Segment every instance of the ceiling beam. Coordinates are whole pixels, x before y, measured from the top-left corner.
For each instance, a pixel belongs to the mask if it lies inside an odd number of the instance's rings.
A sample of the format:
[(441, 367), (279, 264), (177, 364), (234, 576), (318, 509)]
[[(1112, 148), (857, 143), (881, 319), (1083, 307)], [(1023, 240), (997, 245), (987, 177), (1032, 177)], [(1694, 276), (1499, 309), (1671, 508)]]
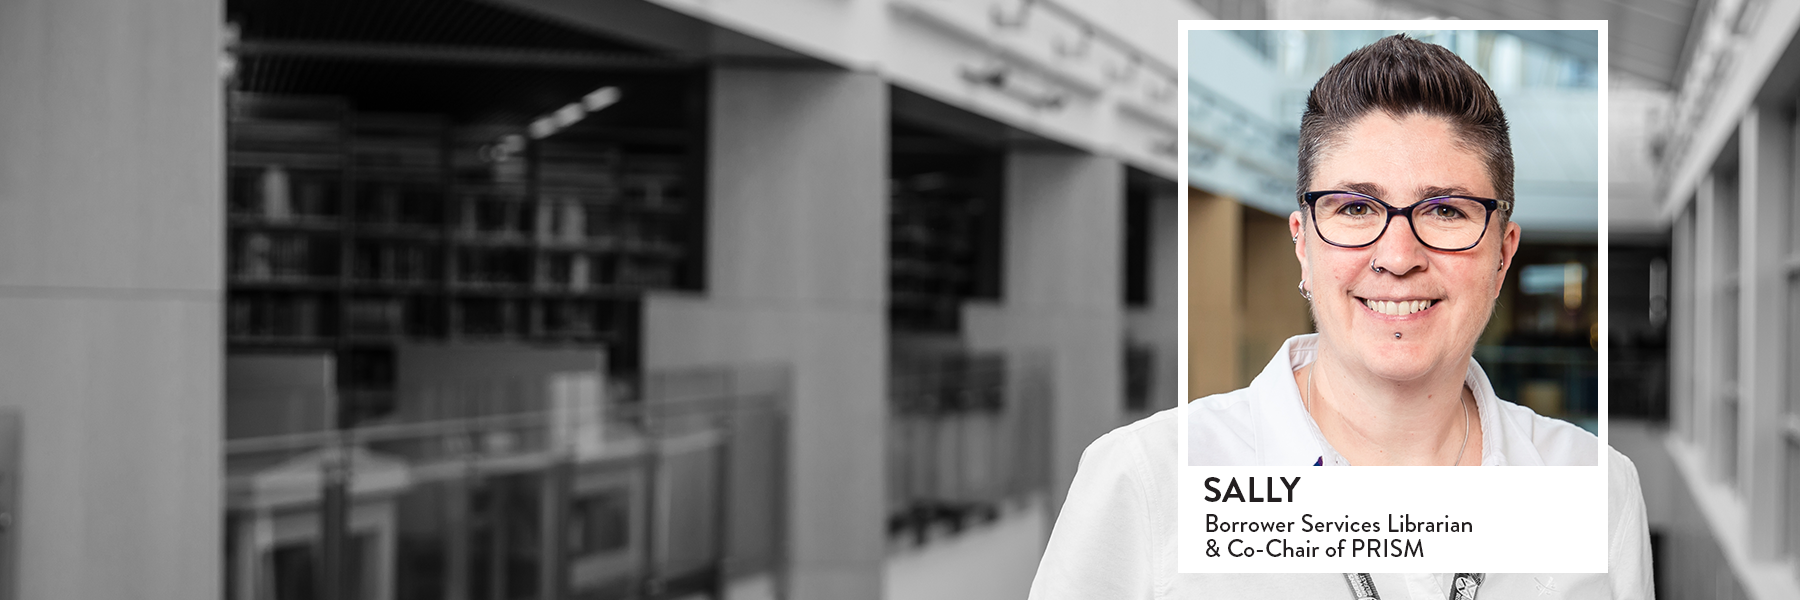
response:
[(446, 65), (473, 65), (619, 71), (663, 71), (691, 68), (697, 61), (641, 54), (511, 48), (358, 42), (330, 40), (244, 40), (230, 49), (241, 57), (276, 57), (419, 63)]

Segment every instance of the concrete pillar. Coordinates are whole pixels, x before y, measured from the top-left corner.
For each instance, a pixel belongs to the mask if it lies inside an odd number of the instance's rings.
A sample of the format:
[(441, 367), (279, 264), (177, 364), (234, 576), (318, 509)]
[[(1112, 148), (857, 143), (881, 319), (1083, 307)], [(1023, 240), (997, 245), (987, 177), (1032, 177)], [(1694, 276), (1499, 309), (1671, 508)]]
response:
[(1020, 351), (1049, 351), (1051, 360), (1048, 405), (1050, 428), (1049, 484), (1052, 514), (1059, 510), (1083, 451), (1090, 442), (1123, 423), (1123, 383), (1124, 319), (1121, 272), (1123, 255), (1124, 167), (1113, 159), (1073, 153), (1012, 152), (1006, 161), (1003, 310), (1007, 313), (1008, 345)]
[(1741, 482), (1736, 439), (1737, 423), (1741, 418), (1742, 356), (1738, 356), (1738, 341), (1744, 337), (1744, 321), (1731, 294), (1742, 295), (1742, 263), (1737, 251), (1741, 207), (1736, 174), (1722, 166), (1704, 181), (1711, 218), (1708, 227), (1712, 236), (1707, 264), (1712, 275), (1705, 293), (1710, 306), (1702, 304), (1711, 320), (1706, 365), (1711, 382), (1706, 390), (1705, 421), (1707, 440), (1705, 447), (1710, 476), (1723, 483), (1735, 486)]
[(771, 362), (792, 365), (786, 496), (787, 598), (800, 600), (880, 597), (885, 556), (885, 485), (886, 359), (888, 102), (886, 85), (873, 75), (817, 70), (718, 68), (711, 77), (708, 190), (707, 285), (703, 296), (661, 294), (646, 299), (644, 364), (648, 370)]
[(1286, 214), (1276, 215), (1253, 208), (1242, 209), (1242, 266), (1240, 271), (1241, 299), (1237, 301), (1241, 311), (1236, 319), (1242, 341), (1235, 389), (1248, 385), (1262, 370), (1289, 337), (1314, 331), (1309, 305), (1297, 288), (1302, 270), (1296, 257)]
[(1794, 122), (1782, 112), (1753, 106), (1746, 113), (1740, 127), (1740, 211), (1738, 244), (1740, 288), (1739, 303), (1740, 324), (1739, 345), (1740, 368), (1738, 437), (1741, 481), (1751, 523), (1770, 523), (1770, 527), (1749, 527), (1749, 551), (1754, 559), (1775, 560), (1781, 551), (1784, 514), (1782, 502), (1786, 492), (1783, 418), (1788, 391), (1788, 371), (1794, 365), (1787, 355), (1789, 324), (1788, 229), (1792, 198)]
[(1149, 214), (1150, 221), (1148, 262), (1149, 302), (1144, 309), (1128, 316), (1133, 337), (1154, 344), (1156, 353), (1148, 412), (1155, 412), (1176, 406), (1179, 401), (1179, 308), (1180, 297), (1179, 264), (1179, 196), (1174, 186), (1169, 186), (1166, 193), (1161, 189), (1150, 199)]
[(1697, 271), (1695, 213), (1691, 208), (1682, 210), (1673, 225), (1671, 235), (1671, 271), (1670, 286), (1671, 294), (1669, 360), (1671, 412), (1670, 418), (1678, 440), (1690, 444), (1695, 442), (1696, 366), (1698, 332), (1696, 328)]
[(1241, 373), (1239, 347), (1243, 327), (1238, 318), (1243, 283), (1242, 262), (1242, 205), (1228, 198), (1190, 189), (1188, 195), (1188, 362), (1189, 368), (1187, 400), (1238, 389), (1249, 382), (1238, 382)]
[(1692, 427), (1694, 447), (1708, 457), (1716, 434), (1713, 424), (1713, 418), (1718, 405), (1718, 394), (1721, 378), (1717, 367), (1718, 339), (1718, 301), (1716, 288), (1719, 284), (1719, 232), (1715, 177), (1708, 175), (1696, 186), (1693, 246), (1694, 274), (1694, 339)]
[(1, 557), (18, 575), (17, 598), (150, 599), (219, 598), (221, 593), (222, 294), (223, 208), (222, 91), (218, 70), (222, 3), (215, 1), (22, 0), (0, 3), (0, 383), (0, 407), (18, 410), (23, 420), (18, 514), (6, 537), (17, 535), (17, 555)]

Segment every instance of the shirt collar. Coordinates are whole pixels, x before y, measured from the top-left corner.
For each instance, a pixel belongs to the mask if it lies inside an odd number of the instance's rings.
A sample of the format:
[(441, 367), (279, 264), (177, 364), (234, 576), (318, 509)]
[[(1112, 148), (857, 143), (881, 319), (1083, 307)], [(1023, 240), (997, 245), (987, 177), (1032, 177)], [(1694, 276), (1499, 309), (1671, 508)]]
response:
[[(1264, 369), (1251, 381), (1250, 389), (1259, 400), (1251, 408), (1255, 411), (1257, 463), (1267, 465), (1344, 465), (1348, 463), (1327, 442), (1304, 407), (1299, 388), (1294, 379), (1294, 371), (1313, 362), (1317, 356), (1318, 334), (1306, 334), (1289, 338)], [(1476, 399), (1483, 442), (1481, 452), (1482, 466), (1538, 466), (1546, 463), (1526, 432), (1514, 431), (1500, 414), (1500, 401), (1481, 366), (1472, 357), (1464, 380)]]

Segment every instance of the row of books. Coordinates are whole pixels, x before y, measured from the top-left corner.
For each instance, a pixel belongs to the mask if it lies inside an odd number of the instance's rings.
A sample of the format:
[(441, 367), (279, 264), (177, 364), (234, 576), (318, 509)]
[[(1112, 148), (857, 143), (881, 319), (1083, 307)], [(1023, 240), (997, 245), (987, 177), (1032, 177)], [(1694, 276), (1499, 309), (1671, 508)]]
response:
[(352, 274), (358, 280), (391, 283), (427, 283), (442, 277), (442, 248), (427, 243), (386, 241), (360, 241), (352, 249)]
[(280, 164), (271, 164), (255, 167), (240, 167), (231, 169), (228, 184), (228, 212), (233, 215), (257, 217), (272, 222), (281, 222), (295, 220), (336, 218), (340, 214), (338, 200), (342, 178), (334, 171), (314, 169), (290, 168)]
[(580, 300), (466, 299), (455, 300), (453, 329), (460, 335), (494, 337), (535, 337), (591, 339), (620, 335), (622, 324), (614, 305), (604, 301)]
[(456, 221), (456, 230), (463, 235), (507, 235), (549, 242), (585, 242), (592, 236), (608, 235), (630, 239), (643, 238), (670, 238), (672, 230), (688, 223), (681, 214), (664, 212), (648, 213), (614, 206), (598, 205), (567, 195), (546, 195), (548, 199), (525, 203), (515, 196), (473, 193), (464, 193), (459, 196)]
[[(587, 339), (617, 335), (621, 325), (611, 303), (591, 300), (536, 300), (501, 298), (463, 298), (447, 301), (432, 298), (363, 296), (350, 299), (344, 305), (342, 326), (348, 335), (360, 337), (437, 337), (443, 333), (444, 309), (453, 304), (450, 331), (458, 335), (523, 337), (532, 336)], [(227, 307), (227, 335), (240, 341), (318, 341), (335, 335), (328, 307), (332, 304), (319, 294), (241, 294), (232, 294)]]
[(227, 302), (227, 336), (241, 338), (266, 338), (309, 339), (328, 334), (323, 327), (321, 298), (314, 294), (255, 295), (234, 293)]
[(230, 273), (239, 280), (259, 281), (302, 280), (335, 276), (338, 251), (337, 239), (306, 232), (257, 231), (235, 236), (230, 259)]
[(398, 297), (385, 298), (357, 298), (349, 300), (345, 306), (345, 322), (348, 329), (353, 335), (398, 335), (409, 333), (407, 325), (409, 315), (407, 299)]
[(566, 253), (550, 253), (537, 256), (530, 282), (523, 281), (515, 267), (523, 257), (518, 251), (495, 251), (505, 256), (490, 259), (484, 252), (470, 251), (461, 254), (456, 271), (456, 283), (501, 286), (522, 286), (529, 282), (534, 289), (579, 292), (602, 287), (661, 288), (675, 285), (677, 273), (673, 264), (665, 260), (580, 252)]

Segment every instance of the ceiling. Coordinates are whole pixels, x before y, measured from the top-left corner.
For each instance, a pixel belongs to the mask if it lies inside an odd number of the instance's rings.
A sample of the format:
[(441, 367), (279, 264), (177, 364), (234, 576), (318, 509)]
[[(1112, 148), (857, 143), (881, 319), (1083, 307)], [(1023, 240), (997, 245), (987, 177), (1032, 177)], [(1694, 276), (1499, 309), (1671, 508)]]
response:
[(239, 33), (230, 50), (237, 59), (230, 83), (232, 91), (290, 96), (325, 96), (341, 98), (358, 111), (423, 113), (443, 116), (458, 124), (524, 125), (605, 85), (621, 88), (625, 98), (609, 110), (582, 121), (582, 127), (680, 127), (701, 107), (692, 106), (700, 73), (697, 63), (591, 33), (561, 22), (468, 0), (312, 0), (304, 3), (269, 0), (227, 0), (227, 16)]
[[(1572, 19), (1609, 21), (1609, 49), (1610, 67), (1652, 82), (1667, 90), (1677, 87), (1689, 53), (1691, 23), (1696, 21), (1696, 10), (1703, 10), (1710, 0), (1510, 0), (1503, 2), (1488, 0), (1391, 0), (1398, 4), (1408, 5), (1431, 13), (1463, 19), (1504, 20)], [(1555, 38), (1562, 32), (1541, 31), (1530, 34), (1534, 41), (1553, 46), (1560, 46)]]
[(226, 5), (227, 18), (240, 28), (243, 40), (319, 40), (410, 45), (516, 48), (597, 53), (644, 53), (644, 48), (598, 37), (558, 22), (523, 15), (511, 10), (463, 0), (310, 0), (306, 2), (285, 2), (277, 0), (227, 0)]

